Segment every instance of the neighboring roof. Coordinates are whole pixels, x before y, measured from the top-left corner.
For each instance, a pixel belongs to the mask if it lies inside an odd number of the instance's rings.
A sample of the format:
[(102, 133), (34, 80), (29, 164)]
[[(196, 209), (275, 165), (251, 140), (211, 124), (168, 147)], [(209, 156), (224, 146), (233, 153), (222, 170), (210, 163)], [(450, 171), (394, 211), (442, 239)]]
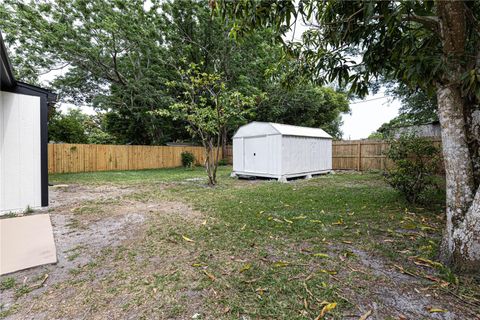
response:
[(316, 137), (321, 138), (327, 138), (332, 139), (332, 136), (331, 136), (323, 130), (319, 128), (303, 127), (276, 123), (266, 122), (259, 122), (255, 121), (250, 123), (239, 128), (233, 137), (243, 137), (263, 135), (267, 135), (278, 134), (292, 136)]
[(4, 91), (10, 91), (19, 93), (32, 95), (39, 96), (45, 96), (49, 105), (54, 104), (57, 99), (57, 95), (51, 91), (43, 88), (22, 82), (18, 81), (14, 78), (13, 71), (12, 67), (8, 58), (7, 52), (1, 32), (0, 33), (0, 89)]

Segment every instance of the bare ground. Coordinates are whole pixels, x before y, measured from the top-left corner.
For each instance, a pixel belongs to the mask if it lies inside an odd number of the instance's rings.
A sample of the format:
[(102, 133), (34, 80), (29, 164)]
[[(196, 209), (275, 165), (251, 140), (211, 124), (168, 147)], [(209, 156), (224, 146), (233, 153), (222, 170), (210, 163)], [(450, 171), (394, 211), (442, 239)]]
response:
[[(169, 201), (143, 202), (128, 199), (128, 195), (138, 192), (138, 188), (119, 188), (115, 186), (88, 186), (73, 185), (50, 188), (51, 203), (50, 212), (56, 242), (58, 263), (29, 269), (5, 276), (16, 278), (17, 288), (2, 291), (1, 303), (4, 310), (10, 309), (16, 311), (6, 319), (74, 319), (137, 318), (140, 310), (134, 310), (131, 315), (122, 308), (128, 299), (128, 294), (117, 296), (108, 293), (103, 281), (115, 281), (118, 275), (128, 274), (130, 270), (142, 264), (144, 280), (148, 282), (153, 274), (161, 274), (176, 271), (174, 267), (177, 263), (184, 263), (185, 259), (189, 260), (189, 254), (178, 249), (174, 252), (165, 251), (161, 256), (138, 256), (133, 263), (123, 259), (123, 255), (132, 253), (139, 241), (144, 241), (147, 231), (157, 224), (169, 231), (171, 224), (198, 224), (202, 215), (182, 203)], [(18, 284), (23, 284), (30, 292), (19, 295)], [(44, 279), (45, 275), (49, 277), (39, 289), (34, 287)], [(198, 298), (198, 293), (187, 293), (192, 298)], [(169, 300), (163, 299), (164, 304)]]
[[(1, 291), (1, 303), (7, 319), (190, 319), (194, 318), (212, 319), (211, 310), (206, 304), (206, 300), (214, 298), (217, 293), (204, 284), (207, 273), (202, 273), (194, 264), (201, 252), (199, 248), (192, 245), (184, 230), (202, 227), (210, 217), (191, 208), (184, 203), (163, 199), (144, 201), (133, 196), (139, 191), (138, 187), (94, 186), (73, 185), (53, 188), (50, 192), (52, 204), (49, 210), (52, 220), (57, 248), (58, 263), (17, 272), (8, 276), (15, 278), (17, 286)], [(333, 247), (339, 254), (346, 248), (354, 253), (355, 259), (340, 259), (342, 271), (332, 277), (339, 287), (344, 298), (358, 309), (353, 312), (357, 316), (371, 311), (370, 319), (480, 319), (468, 305), (438, 288), (432, 287), (428, 280), (417, 278), (400, 271), (394, 266), (350, 244), (343, 247)], [(266, 248), (271, 254), (270, 260), (280, 260), (286, 252)], [(223, 259), (227, 266), (232, 259), (240, 259), (219, 252), (214, 259)], [(312, 265), (309, 272), (314, 272), (320, 266)], [(429, 312), (433, 308), (445, 312)], [(229, 314), (224, 318), (236, 318)], [(44, 275), (49, 276), (43, 284)]]

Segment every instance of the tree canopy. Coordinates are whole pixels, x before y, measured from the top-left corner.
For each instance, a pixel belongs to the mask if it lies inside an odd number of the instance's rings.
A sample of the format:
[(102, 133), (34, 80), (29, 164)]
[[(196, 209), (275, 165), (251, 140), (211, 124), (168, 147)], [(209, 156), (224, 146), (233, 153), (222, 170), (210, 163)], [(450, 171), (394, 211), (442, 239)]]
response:
[[(316, 113), (316, 120), (309, 123), (323, 128), (333, 135), (339, 136), (340, 114), (349, 110), (344, 94), (310, 85), (293, 88), (284, 85), (285, 66), (293, 59), (284, 54), (280, 45), (272, 40), (273, 30), (268, 28), (254, 32), (240, 41), (236, 41), (230, 37), (232, 22), (212, 15), (207, 1), (152, 1), (147, 4), (139, 0), (92, 1), (76, 0), (70, 1), (62, 0), (33, 2), (8, 0), (0, 5), (0, 26), (13, 57), (16, 75), (19, 79), (30, 82), (38, 82), (41, 75), (53, 70), (62, 70), (51, 83), (63, 101), (81, 105), (90, 105), (105, 113), (103, 129), (118, 143), (141, 144), (162, 144), (169, 141), (192, 139), (185, 129), (184, 120), (166, 117), (158, 110), (167, 110), (182, 92), (173, 90), (166, 84), (180, 79), (180, 70), (187, 68), (190, 63), (196, 63), (204, 72), (220, 74), (229, 90), (233, 89), (245, 95), (256, 95), (252, 115), (244, 120), (271, 119), (301, 125), (308, 124), (303, 120), (296, 117), (278, 116), (290, 114), (292, 110), (309, 110), (310, 115)], [(227, 131), (230, 135), (236, 127), (230, 125)], [(291, 109), (297, 102), (302, 105), (296, 109)], [(319, 103), (315, 98), (322, 96)], [(332, 103), (328, 107), (325, 101)]]

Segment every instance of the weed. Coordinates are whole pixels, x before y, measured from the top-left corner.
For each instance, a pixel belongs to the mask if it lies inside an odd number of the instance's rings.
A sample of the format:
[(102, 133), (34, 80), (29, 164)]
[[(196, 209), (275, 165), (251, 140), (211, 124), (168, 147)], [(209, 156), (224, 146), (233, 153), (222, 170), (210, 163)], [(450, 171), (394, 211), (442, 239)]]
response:
[(19, 287), (15, 290), (15, 294), (14, 295), (15, 299), (17, 299), (23, 296), (24, 295), (28, 294), (31, 290), (31, 288), (27, 285), (25, 284)]
[(16, 282), (15, 278), (11, 277), (7, 277), (3, 279), (2, 280), (0, 283), (0, 290), (7, 290), (12, 288), (15, 286)]

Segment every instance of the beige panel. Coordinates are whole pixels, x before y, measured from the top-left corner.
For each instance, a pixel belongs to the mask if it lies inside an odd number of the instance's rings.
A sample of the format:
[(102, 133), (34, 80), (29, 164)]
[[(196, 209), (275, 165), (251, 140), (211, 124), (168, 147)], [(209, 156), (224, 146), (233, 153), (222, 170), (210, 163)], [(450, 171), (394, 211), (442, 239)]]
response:
[(56, 250), (50, 218), (49, 214), (40, 214), (36, 215), (4, 219), (0, 219), (0, 274), (5, 274), (32, 267), (57, 262), (56, 254)]

